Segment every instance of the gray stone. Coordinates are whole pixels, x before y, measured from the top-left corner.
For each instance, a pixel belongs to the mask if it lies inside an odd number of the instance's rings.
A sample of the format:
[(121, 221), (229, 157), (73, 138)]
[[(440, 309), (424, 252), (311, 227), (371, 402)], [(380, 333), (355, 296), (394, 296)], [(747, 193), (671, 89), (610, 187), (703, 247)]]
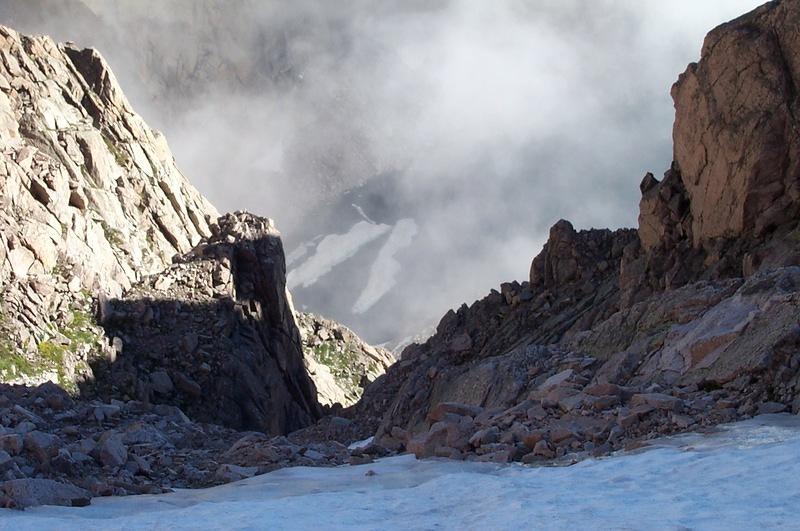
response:
[(543, 383), (538, 386), (538, 391), (545, 392), (562, 385), (565, 383), (573, 376), (574, 372), (572, 369), (566, 369), (546, 379)]
[(168, 395), (172, 393), (174, 389), (173, 381), (166, 371), (160, 370), (161, 371), (156, 371), (150, 374), (150, 383), (153, 390), (157, 393), (164, 395)]
[(787, 405), (775, 402), (766, 402), (758, 405), (757, 411), (759, 415), (764, 414), (770, 414), (779, 413), (783, 412), (787, 410)]
[(112, 431), (104, 433), (101, 437), (95, 450), (99, 462), (104, 466), (118, 467), (126, 463), (128, 455), (127, 448), (123, 442), (122, 437), (119, 433)]
[(0, 491), (22, 507), (29, 507), (41, 505), (73, 506), (78, 507), (89, 505), (91, 498), (91, 494), (85, 490), (69, 484), (61, 483), (49, 479), (27, 478), (13, 480), (0, 483)]
[(219, 466), (214, 475), (216, 480), (224, 483), (228, 483), (252, 477), (256, 475), (258, 471), (258, 467), (245, 467), (229, 464), (223, 464)]
[(658, 409), (669, 411), (673, 411), (680, 412), (683, 408), (683, 401), (679, 398), (661, 393), (645, 393), (643, 394), (636, 394), (631, 398), (630, 403), (632, 406), (643, 405), (648, 405)]
[(101, 422), (112, 419), (118, 417), (121, 413), (121, 408), (116, 405), (101, 405), (95, 407), (93, 411), (93, 416), (97, 421)]
[(24, 442), (24, 446), (26, 450), (35, 460), (41, 464), (48, 463), (51, 457), (55, 456), (62, 443), (60, 439), (54, 435), (38, 431), (31, 431), (25, 435)]

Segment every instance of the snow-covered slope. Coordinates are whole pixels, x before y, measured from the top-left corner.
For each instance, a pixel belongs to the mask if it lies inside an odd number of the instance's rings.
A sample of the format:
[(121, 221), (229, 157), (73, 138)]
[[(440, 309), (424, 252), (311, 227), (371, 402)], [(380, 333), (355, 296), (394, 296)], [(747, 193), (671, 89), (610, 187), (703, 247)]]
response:
[(1, 514), (0, 529), (173, 529), (515, 529), (534, 528), (557, 529), (712, 529), (797, 528), (795, 505), (800, 496), (800, 467), (795, 456), (800, 452), (800, 419), (794, 415), (768, 415), (724, 427), (713, 436), (691, 435), (663, 440), (654, 449), (598, 460), (583, 461), (572, 466), (530, 468), (517, 465), (498, 465), (429, 460), (419, 462), (408, 456), (386, 459), (370, 465), (329, 469), (290, 468), (218, 488), (199, 491), (183, 491), (167, 495), (95, 500), (90, 508), (44, 508)]

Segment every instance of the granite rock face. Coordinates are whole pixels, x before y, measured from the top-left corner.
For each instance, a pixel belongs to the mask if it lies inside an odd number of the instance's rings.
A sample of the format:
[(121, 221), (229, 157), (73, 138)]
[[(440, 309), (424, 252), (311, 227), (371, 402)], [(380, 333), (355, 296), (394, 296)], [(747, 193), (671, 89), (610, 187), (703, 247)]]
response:
[(130, 106), (103, 58), (95, 50), (81, 50), (68, 45), (58, 45), (46, 37), (27, 37), (0, 26), (0, 202), (0, 283), (3, 292), (0, 314), (4, 332), (0, 378), (5, 381), (33, 382), (63, 377), (65, 386), (75, 382), (75, 371), (60, 371), (59, 366), (78, 366), (78, 373), (87, 373), (87, 348), (96, 342), (98, 330), (84, 326), (85, 314), (91, 310), (89, 296), (100, 292), (116, 296), (146, 275), (162, 270), (176, 254), (185, 253), (209, 233), (209, 223), (218, 216), (214, 208), (195, 190), (178, 170), (162, 134), (149, 128)]
[(800, 138), (797, 115), (800, 110), (797, 88), (800, 77), (800, 40), (795, 29), (800, 19), (800, 6), (794, 1), (769, 3), (708, 33), (699, 62), (690, 64), (671, 89), (676, 115), (673, 131), (674, 162), (661, 183), (649, 174), (643, 179), (639, 221), (641, 250), (626, 257), (628, 300), (634, 300), (633, 288), (643, 294), (661, 289), (680, 286), (692, 280), (747, 276), (761, 269), (800, 264), (796, 246), (800, 205)]
[(800, 5), (791, 1), (769, 3), (747, 15), (716, 28), (706, 37), (700, 61), (689, 66), (671, 89), (676, 111), (674, 130), (674, 157), (681, 171), (692, 213), (692, 238), (696, 245), (713, 239), (746, 236), (759, 237), (779, 226), (795, 220), (800, 212), (800, 135), (797, 116), (800, 109), (797, 86), (800, 81), (800, 36), (796, 31), (800, 18)]

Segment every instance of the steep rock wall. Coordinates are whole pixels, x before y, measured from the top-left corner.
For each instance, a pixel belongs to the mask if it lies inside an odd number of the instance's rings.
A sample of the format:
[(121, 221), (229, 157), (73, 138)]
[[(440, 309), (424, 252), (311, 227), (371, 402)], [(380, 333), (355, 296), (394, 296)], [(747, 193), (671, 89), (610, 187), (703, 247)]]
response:
[(209, 223), (219, 214), (181, 174), (162, 135), (148, 127), (130, 106), (103, 58), (95, 51), (59, 45), (46, 37), (27, 37), (0, 26), (0, 285), (2, 289), (0, 320), (4, 333), (0, 355), (0, 380), (32, 383), (48, 378), (70, 383), (78, 376), (88, 376), (87, 356), (99, 346), (99, 331), (87, 323), (93, 293), (119, 294), (144, 276), (163, 269), (175, 255), (185, 253), (209, 233)]

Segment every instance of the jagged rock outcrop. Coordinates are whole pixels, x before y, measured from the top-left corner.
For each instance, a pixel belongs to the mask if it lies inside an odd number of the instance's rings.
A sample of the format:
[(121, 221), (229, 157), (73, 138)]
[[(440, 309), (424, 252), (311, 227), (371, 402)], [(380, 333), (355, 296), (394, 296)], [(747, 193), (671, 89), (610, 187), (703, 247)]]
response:
[(700, 62), (689, 66), (673, 89), (676, 107), (675, 161), (661, 182), (649, 174), (643, 179), (638, 231), (577, 231), (565, 220), (554, 225), (543, 251), (533, 260), (529, 284), (507, 283), (484, 299), (444, 316), (435, 335), (423, 344), (407, 347), (398, 363), (366, 390), (363, 401), (350, 413), (377, 431), (376, 439), (387, 447), (410, 450), (419, 455), (499, 461), (518, 460), (529, 462), (571, 454), (603, 453), (663, 434), (767, 412), (800, 411), (800, 250), (798, 197), (797, 74), (800, 63), (800, 42), (795, 28), (800, 20), (800, 2), (784, 1), (770, 3), (709, 33)]
[(303, 343), (306, 368), (316, 387), (318, 400), (322, 405), (331, 406), (338, 404), (346, 407), (355, 404), (363, 393), (364, 388), (385, 372), (395, 361), (393, 355), (387, 350), (367, 344), (347, 327), (323, 317), (308, 313), (300, 312), (296, 315)]
[[(285, 286), (285, 262), (279, 234), (270, 220), (240, 213), (219, 218), (215, 210), (181, 175), (162, 136), (149, 128), (134, 112), (99, 52), (54, 43), (47, 37), (31, 38), (0, 28), (0, 149), (4, 155), (0, 169), (3, 211), (0, 215), (0, 282), (4, 292), (0, 308), (0, 380), (30, 384), (50, 380), (84, 394), (180, 405), (192, 417), (241, 429), (255, 429), (278, 435), (309, 425), (321, 415), (316, 391), (306, 372), (301, 339)], [(335, 361), (330, 379), (323, 378), (325, 360), (307, 359), (326, 385), (323, 401), (349, 404), (358, 398), (364, 385), (382, 372), (392, 359), (331, 322), (316, 320), (333, 334), (330, 340), (309, 340), (315, 346), (348, 358)], [(99, 298), (101, 326), (94, 320)]]
[(116, 296), (146, 275), (163, 269), (175, 254), (185, 253), (209, 233), (209, 223), (218, 213), (181, 175), (162, 135), (148, 127), (130, 106), (102, 57), (97, 52), (57, 44), (47, 37), (26, 37), (0, 26), (0, 202), (0, 271), (2, 327), (6, 336), (0, 354), (0, 380), (33, 382), (63, 376), (64, 384), (72, 382), (74, 375), (62, 368), (78, 366), (78, 375), (88, 373), (88, 347), (99, 341), (98, 330), (87, 326), (85, 316), (90, 310), (89, 294), (104, 292)]
[(423, 424), (430, 405), (442, 401), (457, 401), (498, 407), (514, 400), (523, 390), (529, 377), (528, 368), (533, 363), (532, 352), (546, 360), (549, 355), (546, 350), (529, 349), (528, 345), (547, 345), (558, 342), (569, 330), (585, 330), (613, 315), (618, 309), (618, 274), (624, 249), (636, 240), (636, 231), (628, 229), (575, 231), (569, 222), (562, 220), (555, 225), (543, 250), (532, 263), (530, 282), (506, 283), (483, 299), (449, 312), (442, 318), (434, 335), (424, 344), (407, 346), (398, 362), (365, 391), (364, 398), (356, 407), (357, 415), (388, 431), (393, 425), (413, 430)]
[(634, 290), (643, 296), (655, 290), (676, 287), (701, 278), (745, 277), (761, 269), (800, 264), (800, 256), (796, 247), (800, 209), (800, 133), (798, 126), (800, 67), (800, 39), (795, 30), (800, 18), (800, 7), (795, 1), (771, 2), (742, 17), (718, 27), (707, 35), (699, 63), (691, 63), (672, 88), (676, 114), (673, 132), (675, 161), (661, 183), (648, 174), (642, 182), (639, 227), (642, 249), (626, 258), (627, 301), (635, 301)]
[(673, 131), (675, 160), (680, 168), (692, 211), (692, 239), (696, 245), (718, 238), (758, 237), (788, 222), (796, 221), (800, 210), (800, 139), (798, 117), (800, 102), (797, 87), (800, 82), (800, 37), (796, 30), (800, 20), (800, 6), (794, 1), (769, 2), (752, 13), (716, 28), (706, 37), (700, 61), (689, 66), (672, 88), (676, 117)]
[(607, 230), (576, 231), (570, 222), (561, 219), (550, 230), (549, 238), (542, 251), (532, 262), (530, 274), (530, 284), (533, 289), (551, 289), (556, 290), (566, 285), (579, 284), (587, 290), (593, 290), (616, 270), (616, 266), (623, 249), (633, 239), (630, 232), (614, 232)]
[(113, 364), (105, 373), (100, 368), (96, 373), (99, 392), (107, 397), (128, 396), (147, 402), (177, 404), (193, 418), (241, 429), (252, 429), (274, 434), (283, 434), (310, 424), (321, 415), (315, 388), (305, 369), (301, 339), (285, 284), (285, 262), (280, 236), (271, 220), (244, 213), (224, 215), (212, 228), (212, 235), (164, 271), (146, 278), (119, 298), (101, 301), (101, 322), (110, 337), (117, 338), (122, 347)]
[(428, 343), (408, 348), (397, 364), (368, 388), (352, 415), (375, 430), (378, 443), (390, 449), (411, 451), (421, 458), (433, 456), (506, 462), (512, 460), (530, 462), (567, 456), (603, 455), (614, 450), (633, 447), (653, 437), (742, 418), (759, 413), (800, 410), (800, 267), (766, 270), (748, 278), (698, 282), (656, 295), (597, 321), (587, 329), (573, 325), (556, 344), (541, 344), (537, 330), (518, 329), (516, 346), (487, 355), (455, 360), (436, 334)]

